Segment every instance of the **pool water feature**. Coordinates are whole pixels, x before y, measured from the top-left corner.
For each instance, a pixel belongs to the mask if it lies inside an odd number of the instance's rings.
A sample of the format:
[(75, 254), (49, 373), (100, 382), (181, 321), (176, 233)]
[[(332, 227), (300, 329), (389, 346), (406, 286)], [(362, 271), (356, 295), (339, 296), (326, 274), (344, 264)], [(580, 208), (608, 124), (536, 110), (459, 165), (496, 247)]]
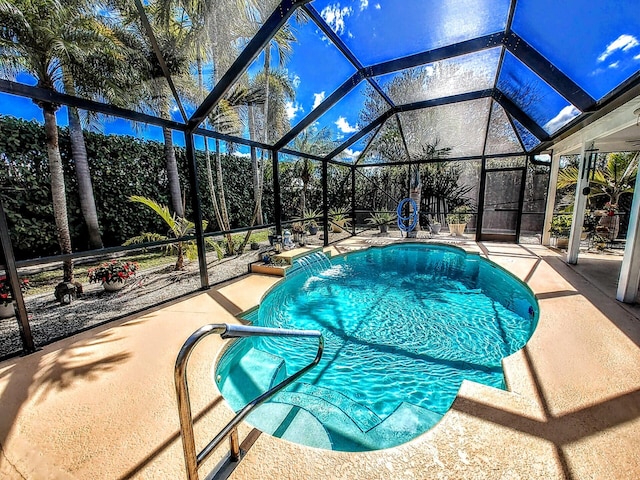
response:
[[(538, 304), (528, 287), (492, 262), (454, 247), (419, 244), (402, 244), (356, 252), (328, 260), (324, 257), (299, 259), (285, 280), (265, 296), (259, 308), (245, 317), (255, 325), (275, 328), (318, 329), (325, 335), (325, 353), (319, 365), (253, 412), (246, 420), (266, 433), (305, 445), (343, 451), (364, 451), (388, 448), (407, 442), (434, 426), (452, 405), (463, 378), (498, 388), (505, 388), (501, 360), (524, 346), (536, 327)], [(224, 353), (216, 367), (215, 375), (220, 391), (236, 412), (254, 398), (311, 361), (315, 353), (314, 342), (308, 339), (255, 337), (237, 341)]]

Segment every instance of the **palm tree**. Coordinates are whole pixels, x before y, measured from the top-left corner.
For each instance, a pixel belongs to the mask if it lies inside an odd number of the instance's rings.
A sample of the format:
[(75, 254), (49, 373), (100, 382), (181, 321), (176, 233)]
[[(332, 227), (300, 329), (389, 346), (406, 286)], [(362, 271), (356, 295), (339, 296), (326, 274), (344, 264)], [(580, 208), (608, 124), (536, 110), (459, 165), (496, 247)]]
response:
[[(249, 105), (247, 111), (248, 128), (251, 139), (264, 141), (268, 143), (282, 136), (291, 127), (286, 114), (286, 102), (295, 100), (295, 90), (287, 73), (281, 70), (274, 70), (268, 69), (265, 64), (265, 69), (256, 76), (251, 83), (252, 87), (263, 92), (262, 103), (264, 107), (262, 112), (256, 112), (256, 102)], [(251, 223), (263, 224), (262, 203), (262, 198), (264, 175), (265, 152), (263, 151), (259, 162), (255, 149), (251, 149), (253, 187), (255, 207), (255, 215)], [(262, 131), (260, 136), (258, 130)]]
[[(152, 26), (159, 49), (177, 89), (188, 99), (195, 96), (196, 87), (190, 76), (190, 69), (193, 59), (193, 44), (198, 34), (198, 26), (191, 23), (189, 18), (179, 14), (174, 6), (169, 12), (163, 10), (168, 6), (159, 1), (145, 5), (145, 12)], [(140, 43), (140, 59), (143, 66), (142, 80), (133, 98), (135, 103), (143, 105), (153, 113), (163, 118), (171, 119), (172, 94), (157, 57), (153, 49), (135, 8), (128, 4), (122, 4), (120, 12), (123, 24), (138, 36)], [(168, 127), (163, 127), (164, 152), (168, 185), (173, 210), (180, 216), (184, 215), (183, 199), (177, 162), (173, 145), (172, 132)]]
[[(590, 186), (592, 186), (592, 190), (589, 196), (596, 197), (605, 195), (609, 197), (609, 203), (613, 205), (618, 204), (619, 198), (623, 193), (633, 193), (640, 155), (639, 151), (629, 153), (612, 153), (608, 154), (603, 168), (596, 168), (593, 177), (590, 181)], [(559, 172), (557, 185), (558, 189), (576, 186), (579, 176), (579, 171), (577, 167), (573, 165), (563, 169)]]
[[(292, 149), (298, 152), (321, 156), (330, 152), (339, 144), (332, 137), (332, 132), (328, 127), (318, 128), (312, 125), (308, 127), (295, 138), (292, 145)], [(296, 163), (296, 173), (302, 182), (301, 209), (301, 214), (304, 214), (306, 208), (306, 200), (308, 187), (315, 174), (316, 164), (311, 160), (302, 156)]]
[[(170, 238), (180, 239), (187, 236), (195, 234), (195, 223), (175, 214), (171, 214), (168, 207), (160, 204), (153, 200), (142, 196), (131, 196), (130, 201), (145, 205), (159, 216), (169, 228), (169, 235), (145, 232), (126, 241), (124, 245), (140, 244), (149, 242), (166, 240)], [(184, 256), (193, 261), (197, 256), (197, 246), (195, 241), (185, 241), (180, 240), (169, 245), (169, 251), (175, 251), (177, 258), (174, 270), (180, 270), (184, 268)], [(220, 259), (223, 254), (218, 245), (207, 236), (206, 242), (215, 248)], [(203, 220), (202, 229), (206, 230), (207, 222)]]
[[(87, 25), (93, 25), (95, 39), (87, 54), (79, 58), (71, 58), (61, 64), (62, 74), (62, 82), (65, 92), (71, 95), (79, 95), (97, 100), (106, 100), (115, 104), (122, 103), (132, 85), (137, 80), (138, 73), (128, 60), (135, 48), (126, 46), (131, 37), (105, 16), (93, 11), (90, 17), (86, 18)], [(76, 174), (81, 209), (87, 228), (90, 248), (103, 248), (84, 136), (79, 110), (71, 106), (67, 106), (71, 150)], [(85, 118), (90, 123), (94, 116), (89, 111)]]
[[(100, 33), (99, 25), (92, 19), (90, 6), (82, 1), (59, 2), (54, 0), (0, 0), (0, 24), (4, 26), (0, 31), (0, 67), (5, 75), (12, 76), (24, 70), (36, 78), (38, 87), (55, 91), (62, 81), (64, 67), (74, 64), (81, 64), (86, 55), (94, 49), (97, 42), (104, 38)], [(43, 110), (55, 224), (59, 246), (62, 254), (72, 254), (72, 248), (69, 227), (65, 185), (61, 157), (59, 148), (56, 115), (59, 105), (45, 101), (37, 101), (38, 106)], [(63, 283), (73, 283), (73, 261), (69, 259), (63, 262)]]

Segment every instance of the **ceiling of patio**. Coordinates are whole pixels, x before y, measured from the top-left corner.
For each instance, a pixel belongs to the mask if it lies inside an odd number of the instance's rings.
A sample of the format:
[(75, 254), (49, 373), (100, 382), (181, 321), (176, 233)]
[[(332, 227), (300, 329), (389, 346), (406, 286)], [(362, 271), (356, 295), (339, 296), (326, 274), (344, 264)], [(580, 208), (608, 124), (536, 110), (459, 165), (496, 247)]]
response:
[[(174, 78), (175, 93), (168, 119), (185, 130), (204, 135), (211, 131), (220, 138), (293, 154), (300, 151), (314, 158), (338, 160), (350, 164), (375, 164), (447, 157), (451, 159), (517, 155), (545, 150), (627, 93), (640, 94), (640, 17), (636, 0), (605, 2), (598, 0), (264, 0), (254, 2), (211, 2), (210, 19), (202, 23), (215, 41), (209, 52), (209, 60), (200, 65), (205, 73), (204, 93), (198, 101)], [(234, 127), (220, 120), (221, 105), (241, 87), (256, 85), (266, 70), (280, 74), (294, 93), (281, 102), (279, 123), (264, 128)], [(628, 131), (615, 132), (616, 148), (633, 146), (638, 136), (630, 126)], [(185, 11), (199, 2), (173, 1), (186, 24), (199, 22), (198, 12), (189, 18)], [(262, 107), (253, 109), (259, 126), (264, 112)], [(192, 85), (198, 82), (195, 65), (190, 71)], [(163, 32), (151, 27), (154, 36), (162, 39)], [(253, 20), (242, 24), (248, 9)], [(135, 0), (140, 11), (148, 3)], [(8, 84), (2, 91), (12, 92), (16, 88)], [(42, 93), (27, 91), (34, 98)], [(117, 14), (109, 20), (117, 24)], [(269, 110), (277, 107), (269, 100)]]
[[(271, 67), (283, 69), (296, 85), (297, 97), (287, 105), (295, 111), (289, 118), (291, 129), (281, 135), (257, 135), (246, 128), (237, 135), (273, 146), (354, 163), (375, 163), (414, 160), (429, 156), (428, 149), (445, 151), (448, 158), (531, 152), (552, 146), (554, 139), (581, 122), (623, 92), (638, 86), (640, 78), (640, 21), (635, 0), (617, 2), (530, 0), (448, 0), (406, 0), (400, 3), (390, 0), (271, 2), (275, 12), (287, 17), (286, 3), (301, 4), (282, 26), (298, 38), (280, 68), (272, 61)], [(264, 71), (266, 49), (277, 56), (271, 42), (246, 65), (230, 65), (229, 71), (238, 70), (235, 81), (228, 84), (227, 91)], [(332, 141), (324, 149), (305, 150), (305, 141), (324, 128)], [(616, 148), (631, 149), (640, 135), (630, 127), (628, 131), (615, 133)], [(299, 68), (298, 56), (313, 55), (312, 68)], [(308, 90), (308, 84), (317, 85), (317, 78), (322, 78), (322, 95)], [(209, 111), (215, 106), (206, 102), (197, 109)]]

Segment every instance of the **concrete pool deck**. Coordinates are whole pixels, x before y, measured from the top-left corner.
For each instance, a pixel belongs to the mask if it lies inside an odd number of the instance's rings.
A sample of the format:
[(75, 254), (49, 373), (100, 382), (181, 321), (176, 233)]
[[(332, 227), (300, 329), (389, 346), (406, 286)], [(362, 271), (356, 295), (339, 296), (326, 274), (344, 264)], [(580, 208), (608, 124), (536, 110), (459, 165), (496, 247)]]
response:
[[(236, 479), (581, 479), (640, 479), (640, 309), (616, 302), (553, 251), (540, 246), (463, 242), (459, 245), (486, 256), (525, 281), (538, 297), (541, 313), (538, 328), (525, 348), (503, 361), (510, 391), (502, 391), (465, 381), (450, 411), (436, 427), (409, 443), (387, 450), (363, 453), (332, 452), (297, 445), (259, 433), (245, 423), (239, 437), (249, 452), (229, 478)], [(183, 341), (203, 323), (238, 323), (235, 315), (256, 305), (264, 292), (280, 279), (250, 274), (242, 279), (158, 308), (58, 341), (29, 356), (11, 359), (0, 364), (0, 479), (178, 479), (185, 478), (172, 369)], [(224, 341), (210, 336), (195, 349), (188, 370), (198, 450), (202, 448), (233, 415), (211, 380), (211, 367)], [(352, 237), (333, 248), (341, 253), (379, 241)], [(227, 450), (226, 443), (200, 471), (202, 479)]]

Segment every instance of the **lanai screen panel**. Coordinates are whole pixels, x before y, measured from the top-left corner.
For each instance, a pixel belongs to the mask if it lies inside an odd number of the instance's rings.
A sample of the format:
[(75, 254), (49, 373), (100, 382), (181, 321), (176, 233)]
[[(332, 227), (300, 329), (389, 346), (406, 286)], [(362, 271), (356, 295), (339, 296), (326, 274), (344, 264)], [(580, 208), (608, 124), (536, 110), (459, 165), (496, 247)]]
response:
[[(513, 30), (528, 41), (533, 47), (593, 97), (598, 100), (636, 73), (640, 68), (640, 6), (637, 1), (618, 1), (584, 0), (579, 2), (571, 2), (552, 0), (521, 1), (517, 2), (513, 25)], [(581, 11), (575, 11), (578, 4)]]
[(505, 52), (504, 58), (497, 87), (505, 95), (533, 120), (548, 133), (552, 134), (581, 113), (578, 109), (572, 105), (518, 59), (509, 52)]
[(432, 157), (435, 153), (438, 157), (451, 158), (482, 155), (490, 108), (491, 98), (485, 98), (464, 102), (455, 103), (407, 112), (399, 113), (403, 131), (412, 160)]
[(440, 47), (504, 30), (509, 9), (509, 0), (486, 0), (480, 9), (475, 0), (404, 0), (402, 4), (403, 8), (397, 8), (398, 0), (364, 1), (360, 0), (340, 3), (330, 0), (315, 0), (312, 5), (365, 66)]
[[(302, 119), (318, 106), (355, 72), (355, 68), (328, 39), (323, 40), (318, 34), (316, 25), (311, 20), (299, 21), (294, 15), (276, 34), (275, 40), (271, 41), (254, 60), (243, 75), (239, 77), (221, 102), (214, 110), (214, 131), (273, 145)], [(319, 58), (323, 61), (309, 62), (308, 58)]]
[(402, 105), (486, 89), (493, 88), (500, 57), (501, 48), (497, 47), (451, 58), (377, 77), (375, 78), (396, 105)]
[(523, 147), (505, 111), (495, 100), (492, 104), (490, 122), (487, 134), (485, 153), (487, 155), (513, 153), (522, 152)]
[(404, 144), (397, 115), (394, 115), (386, 120), (382, 125), (371, 142), (369, 150), (360, 158), (358, 163), (364, 164), (387, 163), (409, 161), (408, 152)]
[(512, 121), (521, 141), (525, 147), (526, 151), (528, 152), (532, 150), (542, 142), (519, 122), (514, 119)]
[(340, 161), (347, 163), (354, 163), (358, 161), (359, 157), (363, 154), (366, 147), (368, 143), (369, 136), (365, 135), (365, 136), (340, 152), (334, 159)]
[(529, 162), (527, 166), (527, 174), (524, 195), (521, 230), (521, 236), (529, 236), (542, 235), (542, 231), (544, 223), (549, 178), (551, 166), (549, 157), (549, 163), (546, 165), (536, 164)]
[(255, 35), (263, 24), (277, 8), (280, 2), (279, 0), (262, 0), (256, 3), (223, 1), (215, 2), (214, 7), (207, 10), (206, 15), (194, 15), (195, 20), (206, 19), (204, 25), (207, 37), (211, 40), (211, 45), (209, 69), (214, 79), (214, 84), (222, 78), (240, 54), (245, 46)]
[(287, 148), (297, 151), (319, 155), (325, 155), (333, 150), (342, 143), (354, 135), (361, 129), (363, 114), (368, 103), (383, 104), (384, 100), (377, 92), (368, 86), (367, 82), (361, 82), (308, 127), (299, 134), (288, 144)]

